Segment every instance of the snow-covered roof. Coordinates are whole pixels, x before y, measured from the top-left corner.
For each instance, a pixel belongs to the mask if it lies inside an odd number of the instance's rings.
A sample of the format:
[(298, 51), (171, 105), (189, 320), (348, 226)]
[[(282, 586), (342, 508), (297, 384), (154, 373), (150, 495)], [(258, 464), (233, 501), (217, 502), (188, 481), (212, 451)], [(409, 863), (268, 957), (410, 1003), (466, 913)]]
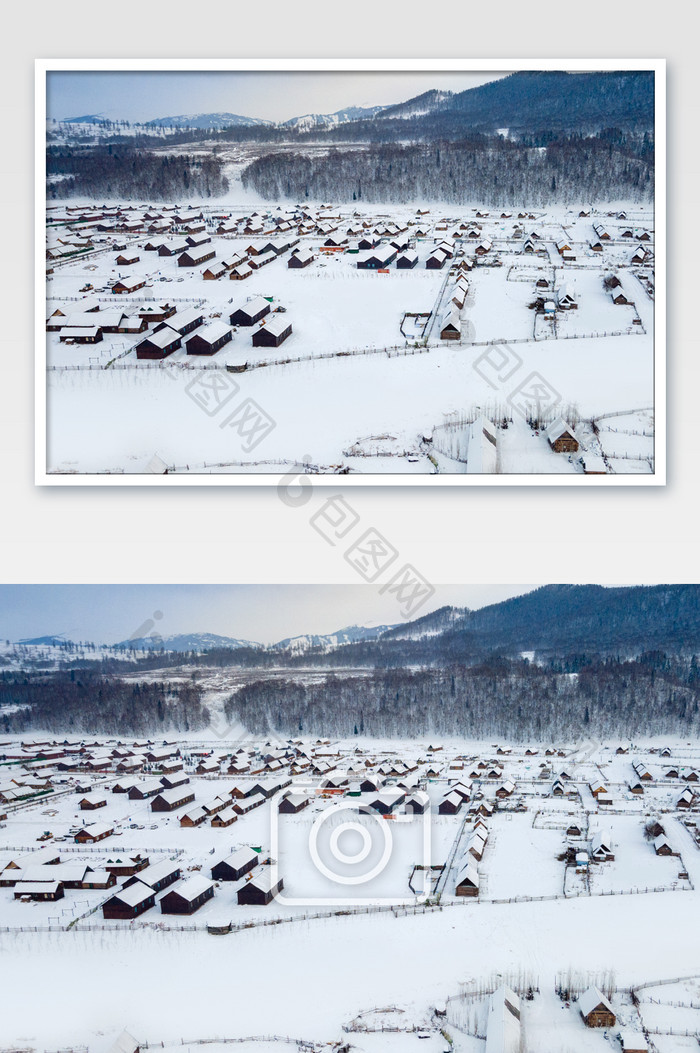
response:
[(259, 854), (252, 849), (245, 847), (241, 847), (228, 856), (222, 861), (233, 869), (239, 869), (246, 864), (252, 859), (259, 860)]
[[(230, 326), (227, 324), (218, 320), (214, 320), (201, 327), (193, 334), (211, 343), (213, 343), (231, 331)], [(215, 766), (218, 768), (218, 761)]]
[(470, 882), (477, 890), (479, 886), (479, 873), (474, 859), (470, 856), (468, 860), (463, 865), (459, 870), (457, 874), (456, 884), (459, 885), (466, 881)]
[(276, 868), (267, 867), (255, 874), (255, 876), (247, 883), (252, 885), (259, 890), (264, 893), (270, 892), (276, 885), (279, 879), (276, 873)]
[(192, 789), (188, 786), (186, 789), (181, 786), (169, 789), (162, 789), (156, 796), (160, 798), (169, 804), (176, 804), (183, 799), (183, 796), (189, 796), (190, 793), (193, 793)]
[(80, 832), (88, 834), (91, 837), (96, 837), (104, 834), (113, 832), (114, 827), (110, 824), (104, 823), (96, 823), (82, 828)]
[(180, 883), (173, 891), (178, 895), (187, 901), (191, 902), (214, 887), (214, 883), (210, 880), (200, 874), (192, 874)]
[(139, 1044), (125, 1029), (117, 1038), (109, 1049), (107, 1053), (138, 1053), (139, 1048)]
[(561, 417), (558, 417), (549, 425), (545, 431), (545, 436), (550, 442), (555, 441), (560, 437), (567, 434), (575, 438), (573, 431)]
[(611, 1004), (596, 987), (592, 986), (578, 997), (578, 1006), (583, 1016), (586, 1017), (595, 1009), (601, 1005), (610, 1012), (614, 1014)]
[(504, 985), (500, 987), (491, 995), (488, 1014), (485, 1053), (518, 1053), (521, 1048), (520, 1039), (520, 999), (512, 990)]
[(143, 338), (142, 343), (146, 341), (150, 344), (158, 348), (162, 349), (168, 346), (178, 339), (181, 339), (181, 334), (167, 325), (162, 329), (157, 332), (146, 334)]
[(275, 336), (280, 336), (285, 330), (291, 326), (291, 322), (286, 315), (276, 314), (264, 319), (260, 326), (258, 331), (264, 330), (269, 332)]
[(22, 881), (16, 883), (14, 887), (14, 893), (29, 894), (38, 894), (55, 893), (58, 889), (61, 883), (57, 880), (45, 882)]
[(623, 1053), (627, 1051), (633, 1050), (637, 1053), (643, 1053), (649, 1049), (648, 1044), (643, 1032), (639, 1031), (633, 1031), (629, 1029), (619, 1031), (619, 1037), (622, 1047)]
[(609, 831), (598, 831), (593, 834), (591, 842), (591, 848), (592, 852), (595, 852), (602, 848), (607, 851), (610, 851), (612, 846), (612, 839)]
[(60, 339), (71, 338), (83, 338), (96, 337), (99, 331), (98, 326), (86, 327), (69, 327), (62, 327), (60, 331)]
[(121, 889), (113, 896), (128, 906), (135, 907), (154, 895), (154, 891), (151, 887), (140, 880), (138, 880), (126, 888)]

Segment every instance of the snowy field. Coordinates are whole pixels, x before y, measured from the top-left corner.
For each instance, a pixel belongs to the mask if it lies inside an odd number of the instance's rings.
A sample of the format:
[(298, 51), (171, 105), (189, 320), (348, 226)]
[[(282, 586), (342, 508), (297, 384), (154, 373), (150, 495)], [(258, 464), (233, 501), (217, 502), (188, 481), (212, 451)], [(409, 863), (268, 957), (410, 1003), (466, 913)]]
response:
[[(273, 317), (292, 323), (292, 333), (277, 347), (252, 347), (253, 327), (233, 326), (231, 339), (211, 356), (192, 356), (184, 345), (161, 360), (137, 360), (135, 348), (145, 333), (105, 333), (97, 344), (61, 340), (59, 331), (47, 332), (47, 469), (59, 473), (143, 473), (156, 453), (172, 473), (275, 472), (306, 457), (315, 471), (364, 473), (468, 473), (583, 474), (586, 458), (604, 473), (647, 474), (653, 469), (653, 300), (630, 258), (639, 243), (647, 255), (643, 273), (653, 276), (653, 214), (640, 208), (629, 217), (635, 233), (648, 232), (645, 243), (622, 238), (625, 221), (604, 217), (611, 236), (600, 253), (592, 250), (594, 215), (583, 218), (562, 208), (503, 219), (497, 213), (477, 218), (477, 208), (445, 214), (439, 205), (421, 215), (408, 207), (310, 209), (308, 214), (269, 205), (256, 209), (230, 204), (203, 208), (205, 246), (216, 257), (193, 267), (178, 267), (177, 256), (161, 256), (144, 245), (183, 240), (178, 226), (161, 235), (98, 233), (89, 222), (78, 226), (93, 248), (87, 254), (48, 261), (46, 318), (73, 321), (96, 303), (99, 309), (76, 319), (79, 327), (116, 307), (132, 317), (148, 304), (172, 303), (178, 315), (195, 306), (205, 322), (229, 322), (230, 314), (257, 296), (268, 298)], [(482, 416), (499, 424), (495, 465), (484, 468), (477, 450), (455, 457), (425, 443), (442, 424)], [(288, 268), (289, 247), (243, 281), (202, 279), (207, 268), (237, 257), (253, 264), (270, 241), (312, 252), (313, 262), (301, 269)], [(415, 268), (358, 269), (357, 241), (365, 235), (380, 245), (408, 243), (419, 259)], [(541, 431), (536, 436), (525, 420), (538, 406), (546, 421), (565, 416), (581, 447), (575, 454), (555, 453)], [(269, 425), (255, 444), (228, 417), (251, 399)], [(605, 427), (616, 439), (609, 448), (586, 426), (593, 418), (632, 412), (646, 414), (623, 428), (611, 420)], [(446, 238), (453, 251), (442, 269), (428, 269), (425, 262)], [(451, 302), (462, 261), (469, 289), (462, 309)], [(449, 308), (457, 312), (457, 340), (441, 338), (442, 320)], [(616, 305), (603, 282), (616, 274), (629, 304)], [(129, 294), (110, 291), (117, 279), (144, 280), (145, 286)], [(49, 243), (71, 238), (69, 222), (50, 228)], [(253, 212), (264, 230), (248, 235), (242, 230)], [(118, 265), (116, 243), (137, 262)], [(575, 258), (565, 263), (557, 246), (566, 241)], [(340, 252), (324, 252), (328, 238), (340, 241)], [(536, 233), (531, 254), (523, 248)], [(220, 223), (233, 231), (217, 235)]]
[[(196, 799), (170, 813), (152, 813), (148, 800), (131, 801), (110, 789), (121, 778), (114, 772), (60, 771), (61, 758), (39, 759), (61, 745), (39, 734), (0, 742), (0, 793), (47, 782), (54, 792), (0, 805), (0, 874), (15, 860), (22, 866), (43, 846), (64, 863), (80, 863), (98, 869), (135, 852), (176, 863), (183, 875), (202, 874), (239, 847), (260, 848), (254, 875), (269, 871), (273, 844), (287, 895), (303, 902), (241, 907), (236, 893), (246, 880), (216, 882), (213, 897), (191, 916), (162, 915), (158, 904), (134, 920), (103, 921), (99, 905), (121, 888), (124, 878), (109, 890), (68, 889), (57, 903), (15, 901), (12, 887), (0, 886), (0, 949), (3, 971), (2, 1047), (46, 1053), (71, 1046), (106, 1053), (123, 1027), (141, 1042), (195, 1050), (197, 1040), (268, 1037), (245, 1045), (247, 1053), (273, 1053), (271, 1037), (304, 1039), (317, 1053), (349, 1032), (351, 1044), (366, 1053), (411, 1049), (444, 1053), (445, 1032), (455, 1051), (484, 1053), (485, 999), (501, 979), (536, 989), (533, 1001), (523, 1001), (524, 1050), (556, 1053), (618, 1049), (618, 1027), (647, 1028), (658, 1050), (686, 1050), (686, 1033), (698, 1031), (700, 851), (695, 836), (700, 804), (692, 775), (700, 765), (700, 746), (691, 742), (513, 744), (458, 740), (436, 742), (356, 739), (346, 742), (281, 742), (208, 740), (194, 734), (169, 741), (166, 752), (180, 751)], [(334, 882), (325, 881), (309, 850), (311, 829), (319, 823), (332, 838), (319, 846), (319, 857), (331, 863), (333, 833), (340, 820), (324, 820), (330, 809), (343, 809), (342, 821), (391, 830), (391, 864), (363, 888), (350, 912), (333, 904)], [(292, 788), (312, 790), (312, 803), (298, 814), (277, 816), (280, 833), (275, 842), (276, 800), (270, 799), (225, 828), (180, 826), (182, 814), (232, 790), (292, 777)], [(557, 976), (572, 970), (578, 976), (614, 976), (616, 1028), (589, 1031), (576, 1008), (555, 996)], [(409, 821), (361, 815), (374, 794), (352, 795), (361, 772), (383, 779), (385, 790), (397, 790), (403, 781), (426, 789), (429, 811)], [(482, 883), (477, 898), (454, 897), (454, 882), (479, 808), (486, 807), (487, 842), (478, 870)], [(421, 860), (422, 840), (414, 837), (416, 819), (431, 826), (431, 865), (442, 867), (427, 904), (412, 906), (409, 881)], [(566, 849), (588, 852), (598, 830), (610, 840), (615, 859), (589, 865), (587, 876), (571, 881)], [(115, 833), (92, 847), (74, 844), (72, 833), (85, 824), (106, 822)], [(661, 822), (675, 856), (657, 856), (643, 830), (647, 821)], [(455, 815), (437, 814), (444, 795), (462, 781), (469, 798)], [(116, 739), (84, 742), (79, 762), (112, 757)], [(698, 977), (698, 981), (642, 989), (638, 1014), (629, 987), (679, 977)], [(82, 812), (77, 782), (108, 799), (105, 807)], [(244, 748), (251, 772), (234, 776), (224, 773), (232, 752)], [(44, 976), (41, 1017), (29, 1010), (38, 960)], [(651, 774), (641, 799), (628, 791), (636, 762)], [(589, 789), (603, 782), (615, 801), (611, 812), (601, 808)], [(122, 742), (118, 752), (138, 757), (158, 744)], [(689, 787), (696, 797), (686, 813), (675, 807), (679, 793)], [(331, 793), (323, 780), (346, 771), (349, 782)], [(157, 778), (158, 764), (150, 761), (150, 771), (132, 776), (139, 783)], [(292, 775), (301, 760), (326, 771)], [(202, 759), (220, 769), (205, 776), (193, 771)], [(566, 795), (551, 795), (556, 778), (566, 776)], [(229, 935), (211, 935), (206, 927), (232, 923)], [(335, 842), (346, 855), (356, 853), (352, 840)], [(447, 1018), (435, 1017), (434, 1008), (447, 1003)], [(498, 798), (499, 788), (513, 783), (513, 794)], [(377, 908), (382, 897), (404, 906)], [(480, 1002), (468, 992), (486, 991)], [(575, 823), (581, 835), (566, 834)]]

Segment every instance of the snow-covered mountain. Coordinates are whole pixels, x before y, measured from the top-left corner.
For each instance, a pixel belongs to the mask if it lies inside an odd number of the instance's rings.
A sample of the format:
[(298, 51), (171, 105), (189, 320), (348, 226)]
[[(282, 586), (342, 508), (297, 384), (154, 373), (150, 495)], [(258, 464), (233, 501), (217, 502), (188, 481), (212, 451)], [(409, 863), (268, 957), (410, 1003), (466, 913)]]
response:
[(445, 107), (453, 97), (454, 93), (450, 91), (443, 91), (432, 89), (402, 103), (383, 108), (378, 116), (382, 119), (396, 118), (403, 119), (420, 116), (424, 116)]
[(291, 654), (300, 654), (315, 648), (320, 648), (326, 651), (348, 644), (376, 639), (394, 627), (387, 625), (350, 626), (331, 634), (321, 635), (310, 634), (297, 636), (280, 641), (271, 648), (285, 651)]
[(189, 634), (178, 634), (162, 637), (156, 635), (122, 641), (114, 646), (119, 649), (123, 648), (129, 650), (163, 650), (177, 652), (202, 652), (219, 648), (231, 649), (248, 648), (263, 648), (260, 643), (209, 633), (193, 633)]
[(403, 639), (411, 639), (415, 640), (439, 635), (455, 627), (469, 615), (469, 608), (461, 608), (450, 606), (445, 606), (422, 617), (393, 627), (387, 631), (387, 638), (392, 640)]
[(84, 115), (68, 118), (64, 118), (62, 123), (73, 124), (101, 124), (106, 123), (108, 119), (102, 115), (96, 114), (98, 115)]
[(268, 126), (274, 123), (266, 120), (224, 112), (170, 116), (158, 118), (145, 122), (144, 127), (191, 128), (207, 130), (212, 129), (221, 129), (234, 126), (248, 127), (255, 126)]
[(284, 122), (282, 126), (293, 128), (299, 131), (305, 131), (315, 128), (327, 128), (338, 124), (356, 120), (371, 119), (383, 113), (386, 107), (380, 106), (370, 107), (348, 107), (330, 114), (308, 114), (290, 119)]

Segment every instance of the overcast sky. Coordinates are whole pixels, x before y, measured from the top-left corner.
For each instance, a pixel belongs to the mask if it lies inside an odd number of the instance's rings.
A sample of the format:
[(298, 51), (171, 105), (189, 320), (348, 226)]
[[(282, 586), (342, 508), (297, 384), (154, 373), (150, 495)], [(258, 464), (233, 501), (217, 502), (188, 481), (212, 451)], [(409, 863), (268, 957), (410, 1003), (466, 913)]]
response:
[(47, 74), (47, 114), (49, 118), (63, 119), (86, 115), (101, 115), (107, 118), (145, 121), (162, 117), (213, 112), (224, 112), (276, 121), (282, 121), (309, 113), (329, 113), (351, 106), (388, 105), (401, 102), (434, 88), (458, 92), (501, 77), (505, 73), (449, 72), (411, 72), (321, 71), (313, 72), (145, 71), (54, 71)]
[[(269, 644), (287, 637), (309, 633), (324, 634), (355, 624), (394, 624), (402, 620), (395, 595), (379, 593), (379, 586), (317, 585), (0, 585), (0, 639), (14, 641), (48, 635), (61, 635), (78, 642), (115, 643), (137, 635), (207, 632)], [(531, 590), (535, 585), (439, 585), (435, 594), (418, 612), (418, 617), (444, 605), (481, 607)]]

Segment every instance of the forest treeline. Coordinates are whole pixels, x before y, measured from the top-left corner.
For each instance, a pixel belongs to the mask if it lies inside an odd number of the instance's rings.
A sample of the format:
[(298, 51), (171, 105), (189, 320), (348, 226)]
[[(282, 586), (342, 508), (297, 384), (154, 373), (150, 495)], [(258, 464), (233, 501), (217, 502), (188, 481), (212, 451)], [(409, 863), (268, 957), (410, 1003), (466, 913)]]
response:
[(11, 734), (34, 728), (65, 734), (69, 732), (108, 735), (124, 734), (145, 735), (156, 730), (186, 732), (207, 728), (210, 718), (209, 710), (202, 704), (202, 689), (192, 681), (171, 683), (166, 680), (129, 681), (114, 677), (104, 677), (92, 671), (72, 669), (46, 675), (32, 675), (4, 673), (0, 677), (0, 734)]
[(80, 196), (115, 199), (140, 197), (165, 201), (191, 197), (207, 198), (225, 193), (228, 187), (221, 160), (214, 153), (194, 154), (161, 154), (127, 145), (108, 144), (88, 147), (72, 146), (50, 146), (47, 150), (47, 198), (52, 199)]
[(305, 199), (378, 203), (403, 203), (434, 199), (459, 206), (476, 200), (488, 205), (541, 206), (554, 202), (561, 204), (619, 199), (642, 202), (654, 199), (654, 138), (647, 133), (639, 134), (610, 130), (591, 136), (554, 137), (541, 146), (496, 136), (477, 136), (461, 141), (403, 145), (387, 144), (345, 150), (330, 148), (327, 153), (269, 152), (250, 163), (242, 172), (242, 183), (268, 200), (290, 199), (301, 202)]
[(669, 734), (696, 735), (700, 729), (700, 680), (697, 658), (682, 662), (655, 652), (626, 663), (614, 660), (584, 662), (573, 672), (562, 662), (543, 667), (528, 662), (499, 660), (475, 666), (438, 670), (378, 670), (361, 677), (330, 673), (321, 683), (264, 679), (243, 686), (225, 703), (227, 718), (240, 721), (253, 735), (267, 735), (273, 730), (283, 736), (314, 735), (349, 737), (358, 734), (380, 737), (458, 735), (468, 737), (504, 737), (511, 741), (577, 739), (585, 735), (612, 737)]

